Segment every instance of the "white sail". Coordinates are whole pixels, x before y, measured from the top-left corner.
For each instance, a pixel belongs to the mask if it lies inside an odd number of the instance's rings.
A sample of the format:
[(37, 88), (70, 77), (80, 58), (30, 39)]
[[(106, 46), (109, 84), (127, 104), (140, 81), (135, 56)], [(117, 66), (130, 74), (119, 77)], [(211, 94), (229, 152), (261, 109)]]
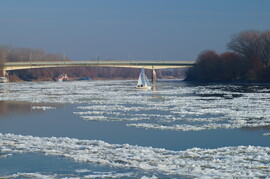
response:
[(146, 75), (144, 75), (145, 77), (145, 86), (151, 86), (149, 81)]
[(143, 85), (142, 77), (143, 79), (142, 75), (142, 71), (139, 76), (138, 83), (137, 81), (137, 86), (139, 86)]
[(145, 74), (144, 69), (143, 67), (142, 70), (141, 70), (137, 84), (137, 88), (143, 88), (147, 89), (151, 88), (150, 82), (149, 81)]

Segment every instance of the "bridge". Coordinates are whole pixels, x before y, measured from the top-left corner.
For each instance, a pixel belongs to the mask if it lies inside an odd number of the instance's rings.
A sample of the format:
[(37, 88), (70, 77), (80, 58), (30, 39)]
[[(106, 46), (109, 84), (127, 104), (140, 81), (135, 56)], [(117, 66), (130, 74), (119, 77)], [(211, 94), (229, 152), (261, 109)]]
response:
[(28, 62), (7, 62), (3, 63), (2, 72), (3, 76), (5, 76), (7, 71), (26, 69), (44, 68), (61, 67), (87, 66), (106, 67), (112, 67), (131, 68), (139, 68), (152, 69), (153, 71), (153, 76), (155, 76), (155, 69), (159, 69), (180, 68), (193, 66), (195, 62), (193, 61), (30, 61)]

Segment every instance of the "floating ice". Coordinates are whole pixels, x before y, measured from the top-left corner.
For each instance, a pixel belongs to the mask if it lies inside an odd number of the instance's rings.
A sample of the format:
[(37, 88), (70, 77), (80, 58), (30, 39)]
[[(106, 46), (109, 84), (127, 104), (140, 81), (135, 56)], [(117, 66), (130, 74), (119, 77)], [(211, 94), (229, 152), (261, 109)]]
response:
[(142, 123), (135, 123), (133, 124), (127, 124), (127, 126), (131, 127), (135, 127), (139, 128), (140, 127), (149, 129), (153, 129), (170, 130), (188, 131), (196, 131), (212, 129), (225, 128), (233, 128), (233, 126), (228, 124), (214, 124), (214, 123), (202, 125), (189, 125), (185, 124), (181, 125), (172, 125), (172, 126), (156, 124)]
[(56, 176), (58, 175), (46, 175), (38, 173), (16, 173), (18, 174), (7, 175), (9, 176), (4, 176), (1, 178), (34, 178), (45, 179), (49, 179), (60, 178)]
[[(0, 148), (0, 153), (41, 153), (48, 155), (60, 156), (82, 162), (87, 162), (114, 167), (129, 168), (148, 171), (161, 173), (167, 175), (185, 176), (194, 177), (229, 178), (236, 177), (258, 177), (263, 178), (270, 177), (270, 147), (248, 146), (225, 147), (214, 149), (208, 149), (194, 148), (183, 151), (174, 151), (156, 148), (148, 147), (133, 146), (128, 144), (119, 145), (117, 144), (111, 144), (97, 140), (81, 140), (69, 138), (41, 137), (26, 136), (10, 134), (0, 134), (0, 139), (1, 143)], [(103, 173), (102, 176), (107, 175), (111, 177), (111, 174)], [(132, 175), (132, 173), (124, 173), (125, 176)], [(96, 177), (91, 174), (90, 173), (89, 177)], [(117, 174), (116, 177), (120, 177), (121, 174)]]
[[(185, 124), (179, 125), (173, 125), (171, 126), (159, 124), (141, 123), (129, 123), (131, 124), (127, 124), (127, 126), (132, 127), (142, 128), (151, 129), (171, 130), (182, 131), (197, 131), (215, 129), (221, 129), (221, 128), (225, 129), (229, 129), (247, 127), (260, 127), (265, 125), (264, 123), (260, 124), (248, 124), (244, 125), (239, 123), (229, 124), (224, 124), (212, 123), (201, 125), (189, 125)], [(263, 134), (263, 135), (267, 135), (270, 133), (265, 133), (267, 134)]]
[(103, 116), (83, 116), (82, 118), (86, 120), (93, 121), (107, 121), (107, 117)]
[[(102, 119), (108, 121), (131, 121), (148, 120), (151, 122), (147, 123), (138, 123), (128, 124), (128, 126), (142, 127), (155, 129), (178, 130), (184, 131), (193, 130), (205, 130), (223, 128), (227, 129), (247, 127), (259, 127), (270, 126), (270, 111), (267, 110), (270, 96), (266, 89), (260, 90), (250, 93), (245, 93), (241, 92), (236, 85), (234, 90), (240, 92), (234, 92), (226, 91), (220, 86), (209, 86), (185, 87), (162, 90), (151, 96), (140, 95), (130, 92), (130, 96), (120, 95), (116, 96), (109, 96), (108, 100), (95, 101), (89, 106), (83, 106), (76, 108), (82, 110), (81, 112), (75, 112), (75, 114), (79, 115), (84, 119), (98, 120)], [(164, 125), (161, 123), (171, 123), (171, 125)], [(97, 114), (101, 116), (99, 119), (96, 115)], [(94, 118), (90, 116), (96, 116)], [(154, 120), (154, 123), (150, 120)], [(180, 122), (183, 124), (178, 124)]]
[(143, 179), (158, 179), (158, 177), (154, 176), (150, 177), (144, 176), (140, 178)]
[[(270, 110), (268, 110), (270, 99), (270, 91), (269, 87), (259, 86), (219, 85), (189, 86), (182, 82), (161, 86), (156, 92), (146, 91), (139, 91), (132, 87), (136, 84), (136, 81), (107, 81), (75, 82), (61, 83), (53, 82), (31, 83), (9, 83), (2, 87), (0, 94), (0, 101), (22, 101), (42, 103), (71, 103), (82, 104), (74, 110), (74, 114), (79, 115), (82, 119), (90, 121), (127, 121), (131, 123), (128, 126), (142, 127), (155, 129), (178, 130), (186, 131), (189, 130), (205, 130), (221, 128), (229, 129), (247, 127), (270, 127)], [(137, 124), (133, 121), (144, 121), (144, 123)]]
[(3, 154), (5, 155), (0, 154), (0, 160), (2, 158), (6, 158), (12, 156), (12, 154)]
[[(50, 174), (32, 173), (26, 173), (20, 172), (18, 173), (5, 176), (1, 176), (1, 178), (29, 178), (48, 179), (56, 179), (60, 178), (65, 179), (75, 179), (84, 178), (88, 179), (99, 178), (134, 178), (135, 176), (135, 174), (131, 172), (124, 173), (108, 172), (92, 172), (88, 170), (81, 170), (83, 171), (78, 170), (78, 172), (77, 172), (77, 169), (75, 172), (79, 173), (82, 175), (78, 176), (73, 174)], [(93, 173), (91, 174), (83, 174), (81, 173)]]
[(135, 178), (134, 173), (130, 172), (126, 173), (122, 173), (106, 172), (96, 172), (93, 174), (85, 175), (84, 178), (132, 178), (130, 177), (134, 178), (134, 176)]
[(266, 136), (270, 136), (270, 133), (265, 133), (262, 135)]
[(55, 109), (57, 108), (50, 106), (32, 106), (32, 109), (39, 109), (40, 110), (41, 109), (42, 110)]
[(86, 169), (76, 169), (75, 172), (80, 173), (85, 173), (92, 172), (90, 170)]

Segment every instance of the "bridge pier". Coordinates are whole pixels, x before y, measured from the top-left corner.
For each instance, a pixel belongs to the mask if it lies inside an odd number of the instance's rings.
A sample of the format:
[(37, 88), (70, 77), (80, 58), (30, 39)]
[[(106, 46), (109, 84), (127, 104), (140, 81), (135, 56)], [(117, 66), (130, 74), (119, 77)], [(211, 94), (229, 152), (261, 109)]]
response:
[(156, 72), (153, 66), (152, 71), (152, 83), (155, 84), (156, 83), (157, 75), (156, 77)]

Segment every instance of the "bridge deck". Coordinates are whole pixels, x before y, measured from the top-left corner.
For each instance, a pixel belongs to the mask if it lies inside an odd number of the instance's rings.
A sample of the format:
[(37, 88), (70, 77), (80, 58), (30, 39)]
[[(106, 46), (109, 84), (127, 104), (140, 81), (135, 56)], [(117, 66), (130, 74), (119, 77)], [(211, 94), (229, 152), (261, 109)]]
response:
[(193, 66), (194, 62), (195, 61), (35, 61), (31, 62), (8, 62), (4, 63), (4, 70), (8, 71), (9, 70), (27, 69), (36, 68), (60, 67), (77, 66), (94, 66), (113, 67), (120, 67), (137, 68), (141, 68), (143, 67), (149, 69), (158, 69), (171, 68), (175, 68), (188, 67)]

